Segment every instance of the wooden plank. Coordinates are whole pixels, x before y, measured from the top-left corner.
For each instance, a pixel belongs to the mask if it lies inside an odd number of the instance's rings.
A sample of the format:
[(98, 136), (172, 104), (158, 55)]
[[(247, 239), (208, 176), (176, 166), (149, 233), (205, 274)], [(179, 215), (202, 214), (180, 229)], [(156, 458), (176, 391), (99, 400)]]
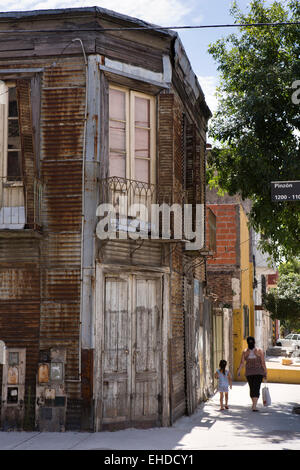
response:
[(22, 40), (6, 40), (2, 42), (1, 40), (0, 45), (0, 52), (17, 51), (29, 50), (33, 50), (34, 46), (33, 41), (29, 40), (27, 40), (23, 38)]
[(97, 37), (95, 42), (96, 48), (96, 52), (108, 57), (108, 58), (118, 60), (134, 65), (149, 68), (156, 72), (163, 72), (163, 68), (161, 50), (153, 48), (143, 45), (139, 42), (134, 42), (120, 37), (120, 35), (117, 37), (110, 34), (102, 34), (101, 37)]

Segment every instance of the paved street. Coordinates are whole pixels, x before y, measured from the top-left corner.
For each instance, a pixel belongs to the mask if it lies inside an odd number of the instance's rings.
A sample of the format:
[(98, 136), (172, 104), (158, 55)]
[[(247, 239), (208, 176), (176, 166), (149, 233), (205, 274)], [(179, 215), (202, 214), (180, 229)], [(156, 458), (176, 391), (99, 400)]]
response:
[(184, 450), (278, 450), (300, 450), (300, 415), (292, 413), (293, 406), (300, 403), (300, 385), (269, 383), (272, 402), (271, 408), (264, 408), (260, 397), (259, 405), (260, 413), (251, 412), (251, 404), (247, 383), (234, 383), (230, 395), (229, 401), (230, 409), (223, 412), (219, 411), (219, 395), (217, 394), (206, 403), (201, 405), (193, 416), (180, 418), (171, 428), (164, 428), (145, 430), (139, 430), (131, 429), (117, 432), (87, 433), (68, 432), (64, 433), (44, 433), (6, 432), (0, 433), (0, 449), (21, 450), (119, 450), (169, 450), (173, 449)]

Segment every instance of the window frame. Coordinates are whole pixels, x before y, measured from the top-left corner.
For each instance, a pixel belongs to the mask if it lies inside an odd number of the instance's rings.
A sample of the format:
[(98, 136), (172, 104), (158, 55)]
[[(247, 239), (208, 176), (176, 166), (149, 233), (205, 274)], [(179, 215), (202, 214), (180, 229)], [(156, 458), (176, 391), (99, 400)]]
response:
[[(7, 185), (12, 186), (23, 186), (22, 177), (22, 155), (21, 134), (20, 130), (19, 109), (18, 112), (18, 120), (20, 143), (20, 148), (11, 150), (19, 153), (19, 161), (20, 175), (14, 178), (8, 176), (8, 163), (9, 151), (8, 147), (9, 131), (9, 88), (17, 88), (16, 82), (13, 80), (4, 80), (0, 78), (0, 105), (2, 105), (0, 109), (0, 131), (2, 139), (0, 139), (0, 177)], [(1, 94), (5, 94), (5, 99), (1, 99)], [(6, 91), (1, 91), (2, 86), (6, 88)]]
[[(149, 181), (143, 183), (148, 184), (156, 184), (156, 153), (157, 149), (156, 140), (156, 97), (150, 94), (144, 93), (127, 87), (109, 83), (108, 92), (112, 89), (120, 91), (125, 94), (125, 137), (126, 147), (125, 156), (126, 160), (125, 165), (125, 175), (124, 179), (139, 181), (141, 181), (136, 179), (135, 162), (135, 110), (134, 101), (136, 97), (147, 99), (149, 99), (150, 105), (150, 134), (149, 167)], [(108, 134), (108, 172), (110, 177), (115, 176), (110, 174), (110, 157), (111, 151), (109, 133)], [(110, 123), (110, 111), (108, 108), (108, 120)]]

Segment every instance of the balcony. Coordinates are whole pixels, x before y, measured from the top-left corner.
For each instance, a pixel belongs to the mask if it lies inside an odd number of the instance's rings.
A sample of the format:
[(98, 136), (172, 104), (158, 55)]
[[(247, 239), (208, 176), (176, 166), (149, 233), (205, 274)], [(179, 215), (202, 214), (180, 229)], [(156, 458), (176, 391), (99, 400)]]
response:
[[(164, 188), (159, 188), (155, 185), (119, 177), (109, 177), (100, 181), (100, 204), (111, 204), (114, 210), (110, 216), (110, 223), (113, 231), (119, 232), (134, 232), (139, 234), (141, 238), (151, 238), (157, 241), (174, 242), (183, 241), (182, 236), (178, 236), (183, 227), (183, 206), (185, 202), (185, 195), (183, 191), (171, 191)], [(169, 207), (174, 204), (178, 205), (176, 214), (160, 214), (159, 218), (154, 217), (153, 204), (165, 205)], [(105, 214), (96, 214), (100, 216)]]
[(15, 178), (12, 180), (6, 177), (0, 177), (0, 230), (20, 230), (27, 229), (40, 230), (41, 224), (42, 182), (35, 178), (27, 183), (21, 178)]

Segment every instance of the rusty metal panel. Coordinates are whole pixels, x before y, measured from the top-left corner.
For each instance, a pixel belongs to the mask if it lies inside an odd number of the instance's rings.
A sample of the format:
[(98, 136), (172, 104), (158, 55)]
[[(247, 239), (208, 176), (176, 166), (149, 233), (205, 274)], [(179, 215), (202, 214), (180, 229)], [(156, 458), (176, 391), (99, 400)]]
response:
[[(54, 344), (62, 347), (64, 346), (59, 342), (72, 341), (77, 343), (78, 339), (79, 317), (79, 302), (65, 303), (66, 302), (57, 303), (48, 301), (50, 302), (43, 302), (41, 309), (40, 330), (41, 342), (43, 342), (43, 350), (51, 346), (47, 344), (51, 340), (60, 344)], [(51, 347), (53, 347), (52, 343)]]
[(43, 295), (43, 299), (49, 299), (53, 300), (57, 302), (62, 301), (75, 301), (80, 299), (80, 269), (57, 269), (53, 270), (49, 269), (45, 271), (43, 279), (44, 284)]
[(40, 318), (40, 304), (38, 300), (27, 301), (21, 300), (23, 301), (13, 301), (8, 302), (4, 301), (0, 301), (0, 325), (1, 337), (5, 342), (7, 347), (18, 347), (26, 348), (26, 389), (28, 394), (29, 387), (31, 387), (31, 392), (34, 396), (35, 386), (35, 380), (38, 357), (39, 320)]
[(45, 187), (42, 212), (43, 214), (43, 223), (46, 230), (58, 232), (67, 231), (76, 231), (80, 232), (81, 228), (81, 209), (82, 201), (81, 189), (82, 167), (81, 162), (70, 162), (67, 165), (61, 162), (57, 163), (53, 162), (43, 162), (42, 169)]
[[(46, 68), (43, 76), (41, 106), (41, 172), (44, 184), (44, 192), (42, 212), (44, 233), (41, 256), (42, 268), (42, 296), (40, 330), (40, 348), (45, 349), (55, 346), (65, 348), (67, 352), (66, 367), (66, 381), (76, 381), (67, 385), (68, 407), (81, 396), (81, 386), (79, 381), (80, 349), (79, 345), (80, 323), (81, 250), (82, 200), (82, 165), (85, 107), (85, 68), (82, 58), (78, 59), (64, 59), (62, 63)], [(68, 419), (72, 419), (72, 411), (67, 413)]]
[(81, 237), (80, 233), (64, 232), (62, 233), (48, 233), (42, 242), (43, 248), (42, 246), (41, 261), (42, 265), (48, 268), (65, 268), (69, 267), (76, 268), (80, 268), (80, 257)]
[(63, 64), (59, 64), (49, 67), (45, 68), (43, 76), (43, 84), (44, 88), (55, 87), (60, 87), (85, 86), (85, 67), (82, 59), (69, 59), (65, 58)]
[(1, 339), (5, 341), (7, 347), (26, 348), (25, 409), (27, 422), (32, 421), (33, 414), (32, 409), (32, 403), (34, 399), (36, 368), (38, 359), (39, 339), (40, 305), (40, 269), (39, 260), (40, 236), (36, 236), (33, 230), (27, 231), (2, 231), (0, 241), (0, 323)]
[[(85, 103), (85, 87), (83, 82), (85, 75), (82, 65), (78, 70), (78, 64), (68, 64), (65, 71), (65, 67), (63, 64), (57, 67), (51, 67), (46, 71), (43, 83), (42, 94), (41, 128), (42, 136), (42, 159), (49, 159), (82, 158)], [(73, 70), (74, 72), (72, 84), (68, 82)], [(80, 81), (76, 83), (76, 78)]]
[(0, 269), (0, 297), (1, 301), (4, 300), (30, 300), (39, 299), (40, 294), (39, 273), (39, 269), (10, 269), (6, 268), (5, 270)]
[(43, 158), (59, 158), (57, 159), (69, 158), (73, 159), (82, 157), (83, 145), (84, 101), (85, 93), (85, 89), (65, 89), (63, 90), (44, 90), (42, 100), (42, 120), (41, 124), (42, 134), (42, 152)]
[(105, 263), (132, 264), (150, 266), (161, 266), (162, 262), (162, 244), (147, 240), (142, 241), (140, 240), (136, 242), (129, 240), (110, 240), (100, 245), (99, 255), (102, 261)]

